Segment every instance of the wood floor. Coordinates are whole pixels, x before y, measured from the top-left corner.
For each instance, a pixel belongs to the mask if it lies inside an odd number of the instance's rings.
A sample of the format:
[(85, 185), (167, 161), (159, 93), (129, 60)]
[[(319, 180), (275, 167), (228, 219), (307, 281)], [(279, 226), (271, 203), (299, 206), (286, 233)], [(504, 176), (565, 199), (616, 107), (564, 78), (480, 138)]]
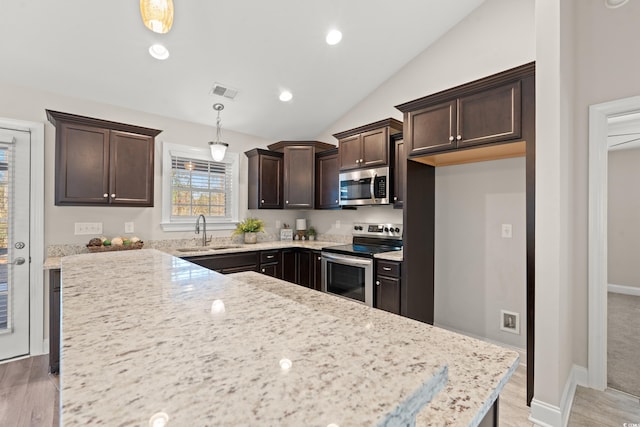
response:
[[(11, 362), (0, 365), (0, 426), (5, 427), (57, 427), (59, 423), (59, 385), (58, 378), (47, 373), (48, 356), (44, 355)], [(612, 391), (600, 392), (578, 386), (569, 421), (569, 427), (621, 427), (626, 423), (636, 423), (640, 426), (640, 404), (638, 400), (621, 393)], [(520, 365), (500, 396), (499, 411), (501, 427), (523, 427), (534, 426), (528, 421), (529, 409), (525, 404), (526, 384), (526, 368)]]

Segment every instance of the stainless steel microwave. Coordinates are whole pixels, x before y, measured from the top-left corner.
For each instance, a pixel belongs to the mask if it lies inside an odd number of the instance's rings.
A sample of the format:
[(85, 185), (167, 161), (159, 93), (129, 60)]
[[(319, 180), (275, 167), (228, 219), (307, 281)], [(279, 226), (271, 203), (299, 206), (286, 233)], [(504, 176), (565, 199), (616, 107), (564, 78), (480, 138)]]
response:
[(390, 189), (390, 167), (381, 167), (379, 168), (361, 169), (345, 172), (339, 174), (339, 202), (340, 206), (377, 205), (389, 204), (390, 197), (389, 193)]

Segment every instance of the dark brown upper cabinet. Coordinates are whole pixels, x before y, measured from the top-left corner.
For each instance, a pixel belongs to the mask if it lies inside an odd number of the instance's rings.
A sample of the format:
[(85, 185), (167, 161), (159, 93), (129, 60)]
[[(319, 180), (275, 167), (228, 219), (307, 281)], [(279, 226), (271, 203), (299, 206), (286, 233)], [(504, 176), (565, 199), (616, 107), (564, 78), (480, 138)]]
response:
[(315, 206), (316, 209), (339, 209), (339, 158), (338, 149), (327, 150), (316, 155), (316, 190), (315, 195), (316, 199)]
[[(440, 93), (404, 104), (397, 107), (405, 113), (405, 129), (404, 136), (407, 142), (410, 157), (465, 148), (480, 145), (516, 140), (521, 137), (521, 81), (517, 80), (497, 85), (493, 82), (487, 82), (487, 86), (470, 88), (469, 93), (461, 93), (454, 98), (446, 99), (446, 94)], [(450, 96), (459, 91), (452, 90)]]
[(283, 153), (284, 159), (284, 178), (283, 183), (284, 205), (284, 209), (314, 209), (315, 201), (315, 169), (316, 153), (335, 148), (334, 145), (316, 141), (281, 141), (268, 146), (269, 150)]
[(393, 204), (394, 208), (399, 209), (403, 208), (404, 204), (404, 195), (406, 168), (406, 154), (404, 149), (403, 134), (400, 133), (393, 136), (393, 140), (395, 153), (395, 165), (393, 173), (394, 175), (394, 183), (393, 181), (394, 191)]
[(154, 138), (162, 131), (153, 129), (70, 114), (46, 110), (49, 121), (56, 127), (55, 204), (63, 206), (88, 206), (93, 205), (143, 207), (152, 207), (154, 203)]
[(248, 158), (248, 209), (283, 209), (283, 153), (275, 152), (262, 149), (253, 149), (244, 153)]
[(403, 123), (397, 120), (390, 118), (353, 129), (334, 134), (333, 136), (338, 139), (339, 147), (340, 171), (353, 169), (384, 166), (389, 164), (390, 152), (390, 136), (402, 131)]

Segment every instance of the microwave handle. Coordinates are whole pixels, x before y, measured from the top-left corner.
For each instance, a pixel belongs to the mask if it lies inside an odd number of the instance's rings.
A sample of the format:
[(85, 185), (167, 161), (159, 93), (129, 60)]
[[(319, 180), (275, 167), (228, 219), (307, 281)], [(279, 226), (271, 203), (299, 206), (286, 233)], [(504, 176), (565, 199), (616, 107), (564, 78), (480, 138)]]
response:
[(375, 181), (377, 177), (377, 175), (376, 173), (371, 181), (370, 186), (371, 197), (374, 202), (375, 202)]

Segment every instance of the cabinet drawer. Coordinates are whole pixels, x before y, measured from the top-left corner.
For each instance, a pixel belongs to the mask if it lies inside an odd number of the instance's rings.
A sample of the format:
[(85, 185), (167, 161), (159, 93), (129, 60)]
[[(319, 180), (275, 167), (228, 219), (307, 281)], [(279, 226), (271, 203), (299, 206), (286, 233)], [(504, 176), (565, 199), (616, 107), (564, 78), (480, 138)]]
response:
[(280, 262), (280, 251), (278, 250), (273, 250), (271, 251), (262, 251), (260, 254), (260, 264), (269, 263), (273, 263)]
[(183, 259), (207, 268), (211, 270), (220, 271), (227, 273), (231, 272), (231, 269), (246, 267), (246, 270), (236, 270), (239, 271), (256, 271), (258, 263), (257, 252), (246, 252), (244, 253), (226, 254), (207, 256), (188, 257)]
[(392, 261), (378, 260), (376, 270), (377, 275), (400, 278), (400, 267), (401, 263)]

